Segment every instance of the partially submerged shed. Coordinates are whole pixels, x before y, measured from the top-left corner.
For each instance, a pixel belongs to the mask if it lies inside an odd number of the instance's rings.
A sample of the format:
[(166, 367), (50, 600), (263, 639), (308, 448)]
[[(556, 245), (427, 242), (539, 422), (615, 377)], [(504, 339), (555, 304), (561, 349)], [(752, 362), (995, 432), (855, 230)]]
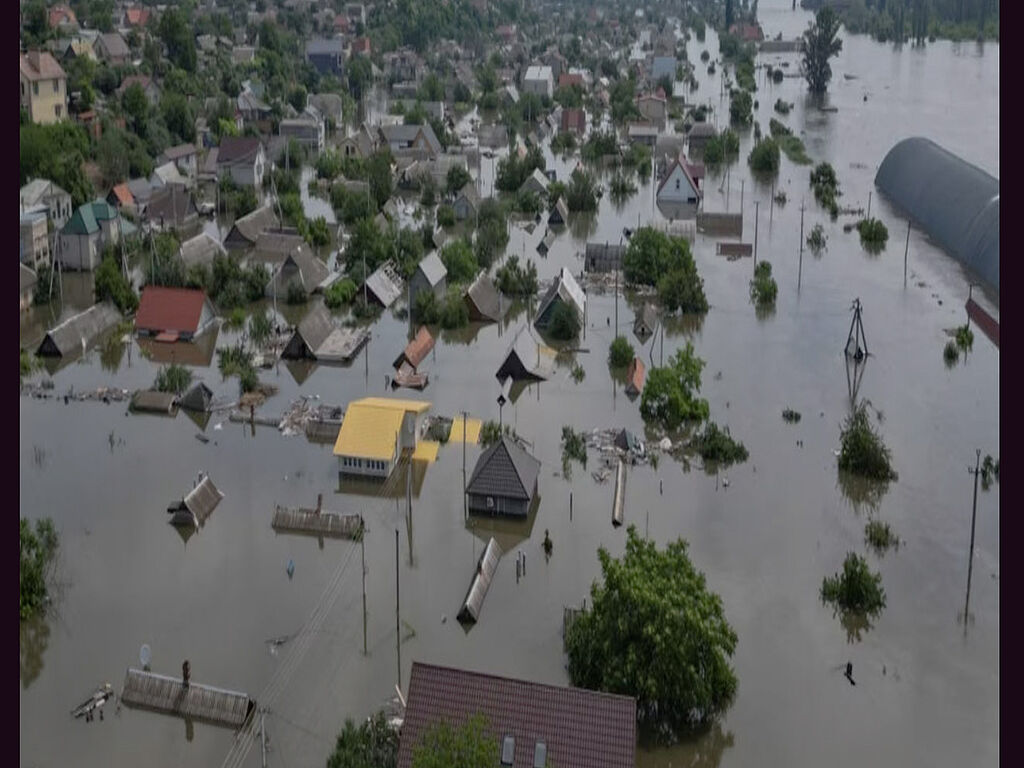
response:
[(559, 197), (549, 214), (548, 219), (548, 224), (552, 226), (558, 226), (565, 225), (568, 220), (568, 210), (567, 205), (563, 197)]
[(204, 332), (216, 319), (214, 308), (203, 290), (148, 285), (143, 290), (135, 320), (136, 332), (141, 336), (153, 336), (158, 341), (190, 340)]
[(388, 308), (398, 299), (402, 292), (403, 281), (394, 265), (389, 261), (383, 264), (365, 280), (365, 287), (368, 292), (368, 298), (372, 298), (384, 308)]
[(426, 326), (421, 326), (414, 339), (410, 341), (403, 351), (394, 361), (393, 366), (399, 372), (406, 371), (413, 374), (422, 362), (434, 347), (434, 340)]
[(447, 270), (436, 251), (432, 252), (421, 260), (410, 281), (409, 290), (410, 294), (409, 298), (411, 305), (415, 306), (416, 299), (419, 293), (424, 290), (429, 290), (438, 298), (442, 297), (446, 290), (446, 282)]
[(269, 297), (287, 297), (291, 285), (297, 285), (307, 297), (319, 289), (330, 274), (327, 264), (311, 253), (306, 247), (302, 246), (289, 253), (284, 259), (279, 269), (275, 270), (265, 289), (265, 295)]
[(366, 328), (350, 329), (336, 328), (331, 320), (329, 312), (324, 305), (318, 305), (301, 321), (282, 351), (281, 356), (285, 359), (312, 359), (330, 362), (348, 362), (369, 338), (369, 332)]
[(594, 243), (588, 242), (585, 249), (585, 271), (603, 273), (622, 269), (622, 260), (628, 246), (622, 244)]
[(479, 560), (475, 574), (457, 617), (461, 623), (474, 623), (478, 620), (487, 591), (492, 580), (502, 553), (499, 546), (493, 537), (489, 541)]
[(634, 335), (643, 343), (654, 334), (658, 326), (658, 317), (657, 312), (653, 304), (645, 303), (637, 314), (634, 321), (633, 330)]
[(465, 291), (464, 299), (469, 311), (470, 321), (497, 322), (506, 314), (510, 305), (505, 303), (490, 277), (483, 270)]
[(554, 311), (558, 304), (563, 303), (569, 306), (575, 311), (580, 322), (583, 320), (585, 309), (585, 295), (569, 270), (562, 266), (558, 275), (546, 293), (538, 308), (535, 322), (536, 328), (543, 329), (549, 327)]
[(517, 332), (501, 365), (495, 375), (500, 383), (510, 376), (513, 381), (537, 381), (549, 379), (554, 371), (556, 351), (534, 338), (529, 325), (523, 325)]
[(191, 525), (197, 528), (201, 527), (212, 513), (224, 495), (212, 482), (207, 474), (202, 473), (201, 479), (181, 501), (169, 506), (168, 510), (172, 515), (171, 523), (175, 525)]
[(85, 351), (99, 336), (116, 325), (122, 316), (111, 302), (102, 302), (65, 320), (47, 332), (36, 353), (40, 357), (62, 357)]
[(208, 412), (211, 407), (214, 395), (213, 390), (202, 381), (196, 381), (181, 397), (178, 402), (183, 409), (195, 412)]
[(174, 393), (151, 390), (138, 390), (133, 395), (130, 402), (130, 409), (134, 412), (142, 412), (169, 415), (174, 414), (177, 398)]
[(999, 180), (926, 138), (912, 137), (897, 143), (885, 157), (875, 177), (875, 183), (888, 199), (908, 214), (910, 218), (949, 254), (982, 278), (992, 288), (999, 291)]
[(627, 383), (625, 389), (626, 394), (632, 397), (638, 396), (644, 388), (646, 372), (645, 367), (642, 361), (639, 357), (634, 357), (629, 365), (627, 373)]
[(180, 249), (181, 258), (187, 268), (195, 265), (212, 266), (214, 259), (218, 256), (226, 257), (227, 251), (221, 243), (204, 231), (182, 243)]
[(541, 240), (537, 245), (536, 249), (542, 256), (548, 253), (556, 238), (556, 233), (551, 230), (547, 230)]

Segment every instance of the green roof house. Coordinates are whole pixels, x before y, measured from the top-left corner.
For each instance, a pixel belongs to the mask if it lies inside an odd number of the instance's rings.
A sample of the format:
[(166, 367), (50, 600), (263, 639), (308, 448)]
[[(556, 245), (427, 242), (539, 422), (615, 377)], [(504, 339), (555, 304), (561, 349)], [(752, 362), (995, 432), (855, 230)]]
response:
[(101, 198), (78, 207), (60, 232), (56, 256), (63, 268), (82, 271), (91, 271), (97, 267), (100, 261), (104, 247), (108, 244), (117, 244), (121, 238), (134, 234), (137, 230), (134, 225), (120, 217), (118, 210)]

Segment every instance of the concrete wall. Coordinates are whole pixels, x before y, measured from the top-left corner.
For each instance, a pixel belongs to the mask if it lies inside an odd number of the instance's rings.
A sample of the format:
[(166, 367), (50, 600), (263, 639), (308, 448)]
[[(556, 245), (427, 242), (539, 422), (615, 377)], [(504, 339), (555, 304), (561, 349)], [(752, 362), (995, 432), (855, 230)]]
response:
[(100, 254), (100, 232), (89, 235), (63, 234), (59, 235), (60, 248), (59, 253), (59, 259), (64, 268), (82, 271), (92, 271), (98, 265)]
[[(472, 511), (484, 514), (516, 516), (527, 517), (529, 504), (526, 500), (511, 499), (499, 496), (486, 497), (482, 495), (468, 494), (468, 507)], [(492, 501), (488, 506), (488, 499)]]

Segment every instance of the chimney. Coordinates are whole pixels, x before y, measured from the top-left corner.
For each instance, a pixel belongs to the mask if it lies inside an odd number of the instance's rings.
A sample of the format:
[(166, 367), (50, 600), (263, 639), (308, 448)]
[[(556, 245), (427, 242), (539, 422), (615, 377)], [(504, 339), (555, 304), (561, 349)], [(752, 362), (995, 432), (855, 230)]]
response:
[(30, 50), (27, 55), (30, 64), (36, 72), (41, 72), (40, 52), (37, 48), (37, 50)]

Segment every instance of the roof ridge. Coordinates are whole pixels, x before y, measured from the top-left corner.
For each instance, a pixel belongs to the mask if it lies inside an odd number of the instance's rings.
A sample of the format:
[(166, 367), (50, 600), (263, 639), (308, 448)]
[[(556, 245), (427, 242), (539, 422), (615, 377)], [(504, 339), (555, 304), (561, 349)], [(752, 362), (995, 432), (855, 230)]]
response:
[(623, 694), (618, 694), (570, 685), (564, 686), (551, 683), (541, 682), (506, 676), (488, 672), (484, 672), (414, 660), (413, 669), (417, 666), (460, 673), (478, 677), (482, 677), (539, 687), (569, 692), (579, 695), (593, 695), (616, 700), (623, 700), (635, 703), (635, 697)]

